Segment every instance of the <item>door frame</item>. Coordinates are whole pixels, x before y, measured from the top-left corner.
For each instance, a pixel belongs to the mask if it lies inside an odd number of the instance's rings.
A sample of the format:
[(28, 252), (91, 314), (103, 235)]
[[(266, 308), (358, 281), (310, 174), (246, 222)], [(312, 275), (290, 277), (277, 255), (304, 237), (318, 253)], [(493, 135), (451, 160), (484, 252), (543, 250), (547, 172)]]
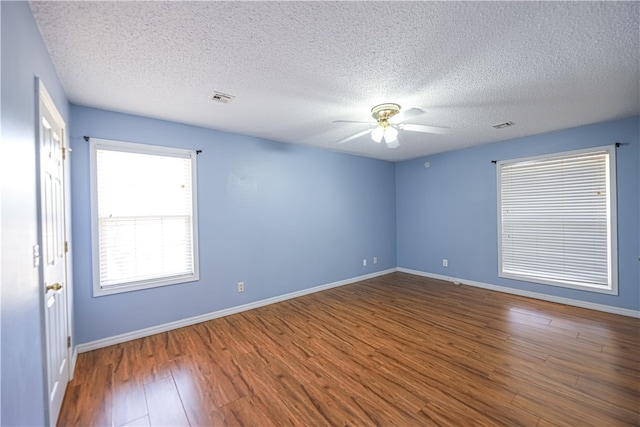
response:
[[(72, 332), (73, 328), (73, 300), (72, 268), (70, 246), (71, 214), (70, 209), (70, 193), (69, 154), (70, 150), (67, 125), (41, 79), (35, 76), (35, 126), (36, 166), (37, 175), (36, 180), (38, 227), (38, 244), (41, 252), (43, 247), (44, 239), (43, 233), (42, 180), (40, 152), (41, 140), (41, 101), (46, 105), (48, 110), (62, 130), (63, 163), (62, 167), (63, 191), (64, 239), (66, 243), (64, 255), (66, 313), (64, 313), (65, 317), (66, 334), (73, 344)], [(48, 359), (46, 313), (46, 295), (42, 285), (44, 278), (44, 267), (41, 255), (38, 266), (40, 295), (41, 331), (43, 363), (43, 372), (45, 404), (45, 420), (48, 425), (56, 425), (57, 420), (51, 420), (49, 400)], [(73, 350), (75, 346), (71, 345), (66, 347), (69, 377), (68, 381), (72, 380), (77, 354)]]

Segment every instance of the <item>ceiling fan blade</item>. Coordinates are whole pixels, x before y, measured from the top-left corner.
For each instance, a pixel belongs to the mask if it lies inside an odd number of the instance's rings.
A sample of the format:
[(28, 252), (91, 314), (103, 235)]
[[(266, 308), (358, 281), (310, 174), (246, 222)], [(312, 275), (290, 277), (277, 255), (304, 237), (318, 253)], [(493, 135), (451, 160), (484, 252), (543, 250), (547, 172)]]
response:
[(445, 127), (431, 126), (412, 124), (403, 124), (399, 125), (399, 129), (418, 132), (437, 134), (446, 134), (450, 132), (450, 128)]
[(372, 129), (368, 129), (368, 130), (363, 131), (351, 136), (337, 142), (337, 144), (342, 144), (350, 141), (360, 137), (369, 133), (373, 130)]
[(335, 120), (331, 122), (334, 123), (345, 123), (364, 124), (368, 124), (372, 125), (376, 123), (370, 120), (368, 121), (359, 121), (341, 120)]
[(395, 116), (393, 121), (397, 123), (401, 123), (406, 121), (412, 118), (425, 114), (425, 111), (422, 110), (417, 108), (412, 108), (399, 113)]

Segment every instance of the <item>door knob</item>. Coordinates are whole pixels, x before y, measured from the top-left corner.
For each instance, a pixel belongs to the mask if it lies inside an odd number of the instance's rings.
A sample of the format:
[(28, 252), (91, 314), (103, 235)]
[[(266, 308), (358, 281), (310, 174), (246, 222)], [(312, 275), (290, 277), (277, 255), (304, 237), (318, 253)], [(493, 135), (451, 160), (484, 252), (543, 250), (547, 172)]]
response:
[(46, 288), (46, 292), (51, 291), (49, 290), (59, 291), (63, 286), (61, 283), (57, 282), (52, 285), (47, 285)]

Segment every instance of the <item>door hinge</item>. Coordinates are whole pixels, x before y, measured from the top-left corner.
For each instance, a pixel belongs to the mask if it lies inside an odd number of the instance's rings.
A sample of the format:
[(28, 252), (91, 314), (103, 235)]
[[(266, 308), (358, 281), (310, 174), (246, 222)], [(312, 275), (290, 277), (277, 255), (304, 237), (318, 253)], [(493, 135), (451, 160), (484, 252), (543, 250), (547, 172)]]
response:
[(64, 244), (64, 252), (67, 253), (68, 253), (68, 241), (65, 241)]
[(67, 338), (67, 348), (70, 348), (71, 346), (71, 338), (69, 335)]

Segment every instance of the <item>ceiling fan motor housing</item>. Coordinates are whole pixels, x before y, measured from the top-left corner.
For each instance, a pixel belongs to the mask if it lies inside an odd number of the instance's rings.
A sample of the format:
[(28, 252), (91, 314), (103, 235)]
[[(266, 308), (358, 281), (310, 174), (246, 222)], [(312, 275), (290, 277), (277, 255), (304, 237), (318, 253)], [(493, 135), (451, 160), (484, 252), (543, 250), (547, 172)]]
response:
[(399, 104), (391, 103), (385, 103), (373, 107), (371, 111), (372, 113), (372, 117), (377, 120), (378, 124), (383, 127), (387, 128), (389, 119), (399, 113), (400, 109), (401, 108)]

